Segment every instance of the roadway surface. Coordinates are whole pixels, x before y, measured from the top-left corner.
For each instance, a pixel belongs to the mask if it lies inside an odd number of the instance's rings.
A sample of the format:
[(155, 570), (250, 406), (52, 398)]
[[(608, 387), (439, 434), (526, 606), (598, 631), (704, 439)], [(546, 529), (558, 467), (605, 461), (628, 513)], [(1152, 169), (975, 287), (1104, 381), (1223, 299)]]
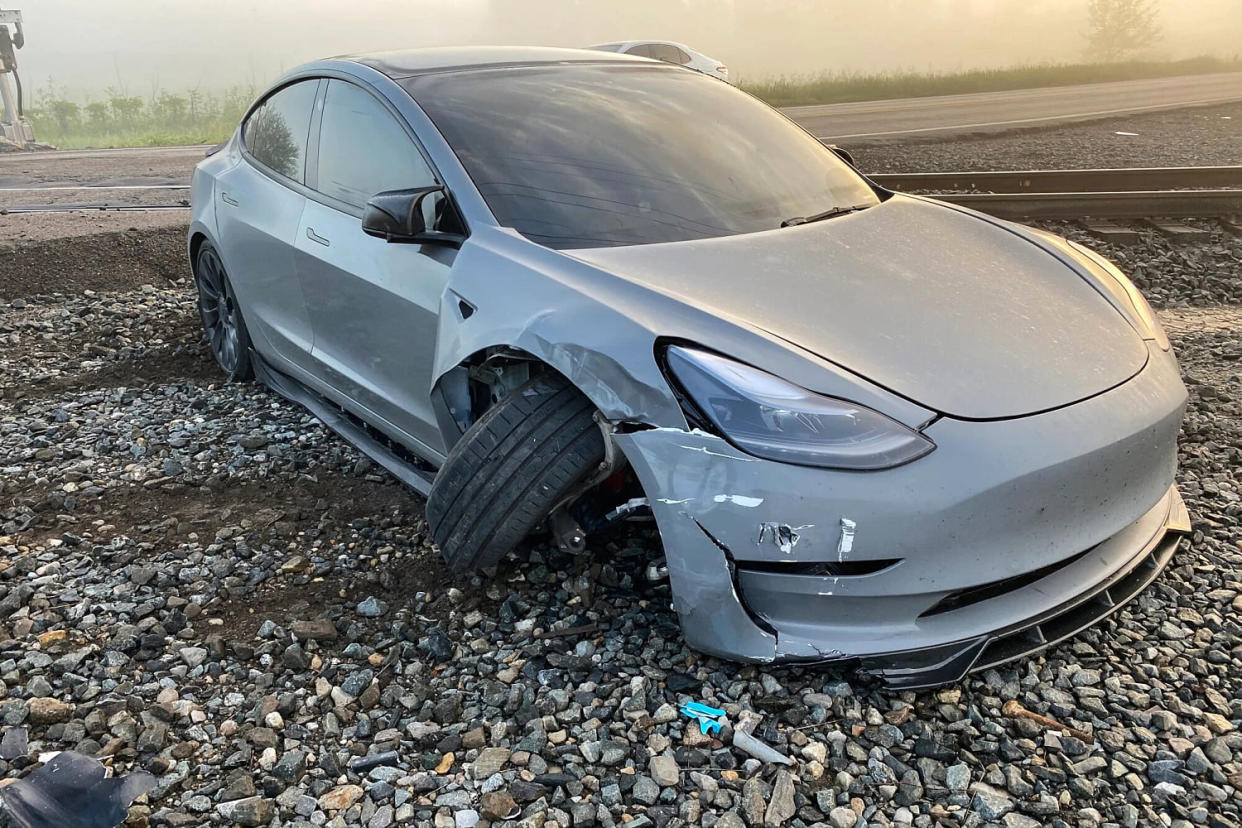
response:
[(989, 133), (1123, 115), (1242, 100), (1242, 72), (1237, 72), (994, 92), (785, 108), (781, 110), (823, 140), (909, 139), (913, 137), (936, 137), (967, 133)]
[[(1242, 72), (993, 92), (788, 108), (781, 110), (822, 139), (852, 143), (900, 141), (921, 138), (1001, 132), (1131, 114), (1242, 100)], [(188, 184), (192, 168), (203, 156), (206, 146), (195, 146), (0, 154), (0, 204), (112, 201), (128, 202), (146, 200), (131, 193), (120, 199), (121, 192), (68, 193), (60, 190), (51, 198), (15, 192), (13, 188), (91, 186), (129, 186)]]

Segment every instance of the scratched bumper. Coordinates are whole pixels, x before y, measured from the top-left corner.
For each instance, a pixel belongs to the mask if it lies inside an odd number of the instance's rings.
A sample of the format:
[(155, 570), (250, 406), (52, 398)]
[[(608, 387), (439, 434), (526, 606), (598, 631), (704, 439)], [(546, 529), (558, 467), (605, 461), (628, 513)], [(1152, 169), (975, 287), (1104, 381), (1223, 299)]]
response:
[(791, 466), (747, 456), (715, 436), (664, 428), (621, 435), (619, 441), (649, 496), (665, 547), (674, 601), (687, 642), (697, 649), (731, 659), (759, 662), (853, 660), (895, 685), (910, 686), (954, 680), (967, 670), (1037, 649), (1093, 623), (1150, 581), (1129, 576), (1162, 568), (1187, 520), (1173, 483), (1176, 444), (1186, 397), (1172, 357), (1153, 348), (1147, 367), (1131, 381), (1091, 400), (1045, 414), (1005, 421), (970, 422), (941, 418), (926, 430), (938, 449), (915, 463), (881, 472), (840, 472)]

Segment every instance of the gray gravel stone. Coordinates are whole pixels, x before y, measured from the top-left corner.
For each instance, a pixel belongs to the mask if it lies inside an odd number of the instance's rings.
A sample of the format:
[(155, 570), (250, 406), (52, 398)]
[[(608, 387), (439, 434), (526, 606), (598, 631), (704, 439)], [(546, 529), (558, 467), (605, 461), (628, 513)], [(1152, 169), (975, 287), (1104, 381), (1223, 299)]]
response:
[(631, 794), (635, 801), (645, 805), (653, 805), (659, 797), (660, 793), (659, 787), (650, 777), (643, 775), (638, 775), (634, 781)]
[(987, 821), (997, 821), (1014, 809), (1014, 801), (998, 792), (979, 790), (974, 795), (971, 801), (971, 808)]
[(852, 809), (845, 807), (834, 807), (829, 814), (829, 821), (833, 828), (854, 828), (858, 821), (858, 816)]
[(661, 755), (652, 757), (649, 766), (649, 771), (652, 778), (659, 786), (666, 787), (677, 785), (680, 779), (680, 772), (676, 760), (672, 756)]
[(222, 803), (216, 806), (217, 812), (226, 819), (237, 825), (246, 826), (264, 826), (270, 822), (275, 812), (272, 802), (260, 797), (251, 798)]

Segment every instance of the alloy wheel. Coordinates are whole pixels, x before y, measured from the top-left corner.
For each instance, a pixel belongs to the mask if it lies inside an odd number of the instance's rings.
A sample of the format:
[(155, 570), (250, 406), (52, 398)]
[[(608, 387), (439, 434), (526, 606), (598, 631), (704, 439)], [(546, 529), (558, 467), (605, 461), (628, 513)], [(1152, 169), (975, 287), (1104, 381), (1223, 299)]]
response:
[(208, 249), (203, 251), (198, 260), (199, 311), (213, 355), (224, 370), (230, 373), (236, 372), (241, 356), (241, 318), (236, 298), (232, 290), (220, 259), (214, 250)]

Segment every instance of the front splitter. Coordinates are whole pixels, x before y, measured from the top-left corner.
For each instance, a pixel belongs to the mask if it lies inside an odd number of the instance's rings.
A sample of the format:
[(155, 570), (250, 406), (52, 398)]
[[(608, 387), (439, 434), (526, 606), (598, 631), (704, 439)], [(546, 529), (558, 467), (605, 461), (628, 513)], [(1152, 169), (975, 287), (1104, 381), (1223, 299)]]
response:
[(1007, 627), (966, 640), (931, 648), (867, 656), (857, 659), (860, 671), (876, 677), (891, 689), (919, 689), (957, 682), (970, 672), (991, 668), (1032, 654), (1066, 640), (1114, 613), (1148, 587), (1170, 562), (1181, 540), (1191, 529), (1189, 515), (1179, 494), (1174, 490), (1169, 512), (1160, 531), (1135, 555), (1107, 579), (1051, 609)]

